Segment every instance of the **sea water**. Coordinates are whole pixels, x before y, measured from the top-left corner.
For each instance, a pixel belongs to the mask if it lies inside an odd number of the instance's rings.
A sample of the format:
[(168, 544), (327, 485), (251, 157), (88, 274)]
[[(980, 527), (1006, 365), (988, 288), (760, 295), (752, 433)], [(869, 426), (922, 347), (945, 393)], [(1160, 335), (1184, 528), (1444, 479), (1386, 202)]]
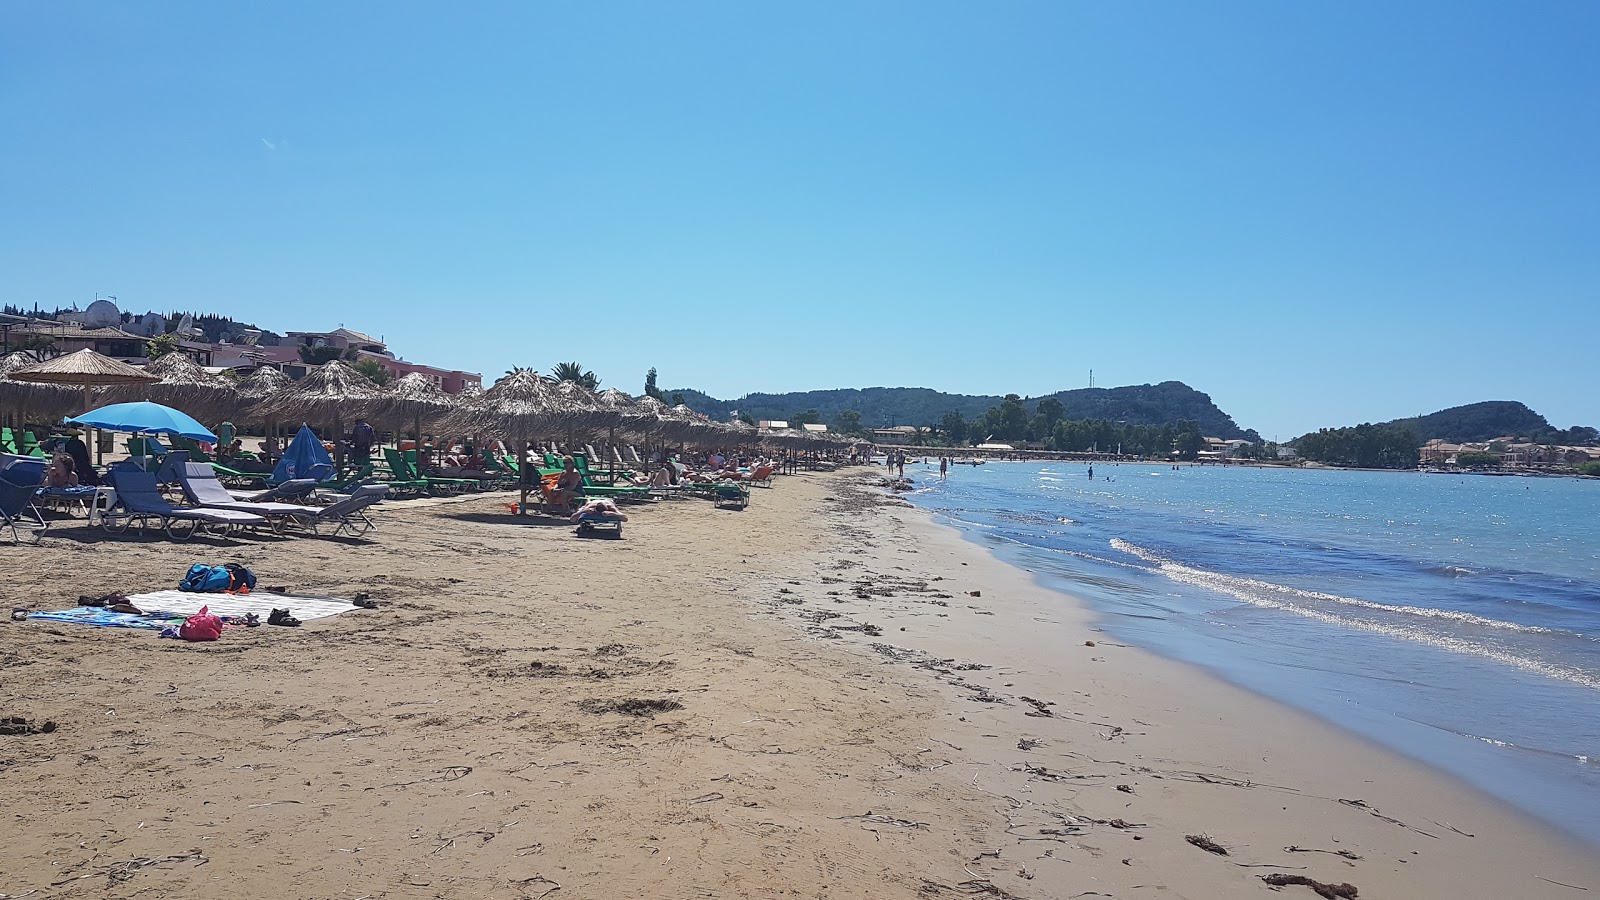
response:
[(1206, 668), (1247, 689), (1284, 701), (1445, 771), (1592, 843), (1600, 844), (1600, 482), (1590, 480), (1240, 467), (1095, 464), (1093, 481), (1082, 462), (994, 462), (978, 467), (958, 466), (941, 482), (935, 465), (906, 467), (918, 486), (908, 497), (1049, 586), (1090, 602), (1108, 630), (1123, 639)]

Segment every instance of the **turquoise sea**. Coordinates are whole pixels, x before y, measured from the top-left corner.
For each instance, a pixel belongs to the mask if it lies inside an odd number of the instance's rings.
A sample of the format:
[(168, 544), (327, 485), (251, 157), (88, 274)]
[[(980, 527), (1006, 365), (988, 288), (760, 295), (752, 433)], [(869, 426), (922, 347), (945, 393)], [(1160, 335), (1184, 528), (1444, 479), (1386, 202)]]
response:
[(1091, 603), (1110, 633), (1153, 650), (1204, 667), (1247, 689), (1278, 699), (1436, 767), (1594, 844), (1600, 844), (1600, 482), (1573, 479), (1249, 468), (1095, 464), (1093, 481), (1082, 463), (1004, 462), (957, 468), (941, 483), (935, 462), (929, 466), (907, 465), (919, 488), (907, 496), (1011, 563), (1028, 568), (1046, 585)]

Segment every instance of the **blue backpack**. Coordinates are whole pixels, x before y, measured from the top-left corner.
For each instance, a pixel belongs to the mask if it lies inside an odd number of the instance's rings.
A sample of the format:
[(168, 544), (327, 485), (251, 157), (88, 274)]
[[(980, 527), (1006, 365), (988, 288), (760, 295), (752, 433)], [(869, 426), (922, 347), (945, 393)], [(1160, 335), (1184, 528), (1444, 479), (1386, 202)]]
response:
[(188, 592), (248, 594), (256, 583), (256, 576), (247, 568), (238, 564), (227, 564), (219, 566), (213, 566), (205, 564), (194, 564), (188, 571), (179, 584), (179, 590)]

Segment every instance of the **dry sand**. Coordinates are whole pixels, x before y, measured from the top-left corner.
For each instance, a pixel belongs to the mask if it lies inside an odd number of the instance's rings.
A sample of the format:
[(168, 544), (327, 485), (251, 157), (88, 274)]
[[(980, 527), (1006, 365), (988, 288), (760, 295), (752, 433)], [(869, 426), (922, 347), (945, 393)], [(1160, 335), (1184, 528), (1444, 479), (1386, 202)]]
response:
[[(137, 632), (35, 622), (0, 624), (0, 714), (58, 721), (54, 734), (0, 737), (0, 897), (616, 898), (621, 897), (1270, 897), (1259, 876), (1278, 872), (1359, 886), (1361, 898), (1575, 897), (1600, 888), (1596, 856), (1441, 776), (1183, 666), (1105, 639), (1082, 609), (910, 509), (852, 486), (861, 471), (782, 478), (742, 513), (684, 500), (634, 509), (624, 540), (577, 539), (568, 528), (519, 523), (497, 497), (387, 505), (370, 541), (264, 540), (179, 545), (61, 528), (39, 548), (0, 546), (0, 600), (47, 609), (72, 605), (78, 595), (169, 587), (192, 561), (245, 562), (269, 585), (340, 596), (368, 590), (383, 606), (289, 628), (232, 629), (216, 644), (184, 644)], [(1202, 833), (1229, 851), (1216, 856), (1185, 841)]]

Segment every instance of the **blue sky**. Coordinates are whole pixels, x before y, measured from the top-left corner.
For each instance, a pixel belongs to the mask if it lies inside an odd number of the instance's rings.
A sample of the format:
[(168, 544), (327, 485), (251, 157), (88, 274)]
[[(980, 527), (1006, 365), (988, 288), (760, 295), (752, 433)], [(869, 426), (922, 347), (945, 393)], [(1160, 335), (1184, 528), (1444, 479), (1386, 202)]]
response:
[(1032, 395), (1085, 384), (1090, 367), (1101, 386), (1180, 379), (1208, 392), (1243, 425), (1283, 438), (1319, 426), (1389, 418), (1482, 399), (1522, 399), (1560, 425), (1600, 423), (1592, 376), (1600, 314), (1600, 11), (1595, 2), (1268, 3), (503, 4), (6, 4), (0, 22), (0, 301), (54, 306), (116, 293), (125, 308), (191, 308), (230, 314), (278, 330), (347, 326), (383, 335), (406, 358), (486, 373), (576, 358), (633, 394), (653, 364), (664, 383), (717, 394), (879, 385)]

